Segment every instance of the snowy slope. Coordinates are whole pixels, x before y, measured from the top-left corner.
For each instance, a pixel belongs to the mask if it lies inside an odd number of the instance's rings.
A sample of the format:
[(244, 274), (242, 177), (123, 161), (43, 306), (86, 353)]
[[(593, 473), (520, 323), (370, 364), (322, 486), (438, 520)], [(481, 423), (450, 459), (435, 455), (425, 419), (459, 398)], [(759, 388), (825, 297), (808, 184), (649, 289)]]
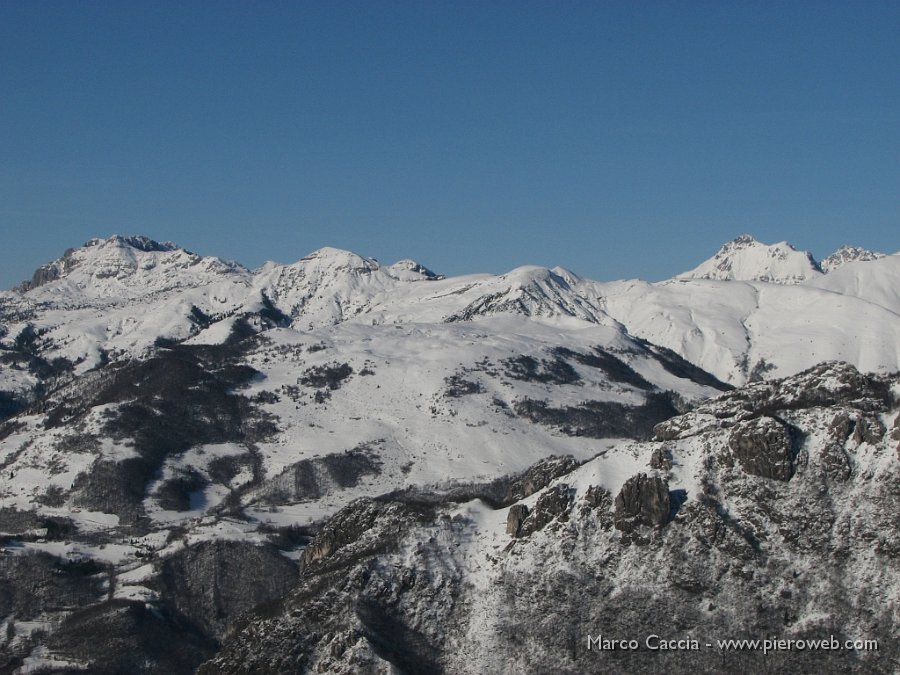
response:
[(900, 313), (900, 254), (882, 256), (871, 260), (863, 259), (844, 262), (840, 267), (834, 268), (825, 276), (808, 281), (806, 285), (827, 290), (840, 295), (856, 297), (878, 305), (896, 313)]
[[(824, 360), (844, 360), (868, 371), (890, 372), (900, 368), (900, 316), (897, 312), (893, 270), (888, 268), (883, 288), (874, 279), (880, 278), (876, 269), (871, 287), (864, 282), (854, 291), (853, 269), (879, 263), (854, 263), (814, 283), (787, 285), (751, 282), (702, 280), (675, 280), (652, 284), (641, 282), (618, 282), (604, 286), (605, 309), (634, 335), (672, 350), (723, 380), (737, 385), (758, 377), (777, 377), (790, 375)], [(829, 284), (849, 289), (846, 294), (826, 288)]]

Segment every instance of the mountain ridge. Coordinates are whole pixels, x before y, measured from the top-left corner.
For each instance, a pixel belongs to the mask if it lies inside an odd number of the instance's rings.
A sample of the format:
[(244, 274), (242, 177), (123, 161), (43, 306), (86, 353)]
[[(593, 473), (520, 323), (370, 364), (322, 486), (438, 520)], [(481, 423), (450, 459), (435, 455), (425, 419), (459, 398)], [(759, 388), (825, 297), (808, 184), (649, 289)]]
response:
[[(818, 263), (810, 253), (796, 249), (786, 241), (771, 245), (762, 244), (751, 235), (744, 234), (724, 244), (714, 256), (691, 270), (678, 274), (674, 278), (708, 278), (767, 281), (775, 283), (796, 283), (808, 279), (808, 275), (816, 272), (827, 273), (849, 262), (866, 262), (886, 257), (883, 253), (845, 244)], [(144, 235), (116, 235), (105, 238), (92, 238), (80, 246), (67, 249), (61, 257), (40, 266), (29, 279), (10, 290), (27, 292), (64, 276), (79, 263), (75, 256), (88, 250), (98, 251), (111, 246), (121, 249), (127, 247), (142, 253), (166, 253), (181, 252), (193, 260), (215, 261), (225, 270), (241, 271), (255, 274), (268, 268), (290, 266), (317, 260), (330, 262), (333, 266), (362, 269), (372, 265), (377, 269), (389, 269), (411, 271), (425, 278), (444, 278), (420, 263), (410, 259), (399, 260), (391, 265), (382, 265), (372, 258), (367, 258), (351, 251), (328, 246), (322, 247), (303, 256), (293, 263), (279, 263), (268, 261), (253, 271), (239, 263), (214, 256), (201, 257), (171, 241), (160, 242)], [(751, 272), (754, 276), (734, 276), (735, 256), (754, 250), (758, 257), (769, 257), (783, 262), (792, 257), (791, 265), (795, 266), (804, 258), (809, 268), (796, 274), (778, 275), (764, 269)], [(576, 277), (563, 268), (551, 268), (563, 270), (562, 276)]]
[[(523, 266), (501, 275), (480, 274), (457, 277), (438, 276), (416, 261), (404, 260), (389, 266), (341, 249), (321, 248), (289, 264), (269, 262), (254, 270), (213, 257), (204, 257), (145, 238), (111, 237), (73, 251), (38, 271), (41, 283), (26, 291), (4, 293), (1, 321), (10, 341), (30, 323), (44, 334), (49, 356), (67, 358), (83, 370), (100, 362), (102, 354), (139, 355), (151, 351), (156, 340), (218, 341), (227, 339), (234, 325), (262, 327), (272, 321), (306, 331), (348, 322), (368, 325), (475, 321), (494, 316), (518, 315), (573, 327), (586, 323), (615, 326), (674, 352), (733, 385), (764, 373), (783, 377), (825, 359), (843, 359), (867, 370), (900, 368), (900, 354), (889, 338), (900, 315), (900, 274), (895, 257), (850, 253), (828, 274), (816, 272), (810, 279), (787, 278), (790, 283), (735, 279), (732, 265), (726, 279), (694, 278), (689, 274), (653, 284), (641, 281), (595, 282), (561, 268)], [(772, 257), (767, 246), (742, 236), (721, 250), (751, 253), (756, 260), (783, 262), (781, 254), (809, 263), (809, 256), (777, 244)], [(791, 334), (796, 321), (789, 313), (804, 317), (808, 334), (819, 337), (819, 350), (777, 340), (767, 324)], [(862, 320), (884, 325), (878, 332), (860, 336), (854, 327)]]

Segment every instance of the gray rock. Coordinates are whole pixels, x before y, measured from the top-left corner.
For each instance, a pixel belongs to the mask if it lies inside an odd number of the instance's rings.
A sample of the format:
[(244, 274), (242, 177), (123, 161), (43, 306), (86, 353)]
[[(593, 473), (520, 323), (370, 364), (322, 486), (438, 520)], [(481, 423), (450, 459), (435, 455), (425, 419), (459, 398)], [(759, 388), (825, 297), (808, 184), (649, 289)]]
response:
[(206, 542), (179, 552), (164, 561), (158, 583), (163, 597), (169, 599), (176, 608), (201, 628), (205, 634), (219, 639), (223, 637), (229, 625), (247, 611), (256, 606), (286, 593), (295, 582), (297, 574), (297, 566), (272, 546), (257, 546), (249, 543), (219, 540)]
[(849, 416), (846, 412), (841, 412), (835, 416), (830, 425), (828, 430), (831, 437), (836, 443), (843, 444), (849, 438), (853, 428), (853, 424)]
[(891, 432), (891, 439), (899, 442), (896, 449), (898, 461), (900, 459), (900, 415), (897, 415), (895, 418), (892, 431)]
[(673, 465), (673, 458), (671, 449), (667, 448), (656, 448), (652, 452), (649, 464), (651, 468), (667, 471), (672, 469)]
[(612, 506), (612, 498), (610, 492), (598, 485), (591, 485), (585, 493), (584, 498), (585, 504), (591, 509), (596, 509), (605, 506)]
[(506, 533), (514, 537), (519, 537), (522, 525), (528, 514), (528, 507), (523, 504), (516, 504), (509, 508), (507, 519)]
[(557, 519), (564, 521), (568, 519), (568, 512), (572, 503), (571, 491), (567, 484), (559, 484), (541, 494), (534, 508), (528, 515), (519, 530), (519, 536), (524, 537), (542, 529), (551, 522)]
[(514, 502), (525, 498), (541, 490), (557, 478), (570, 472), (580, 464), (571, 456), (558, 457), (551, 456), (534, 464), (516, 479), (510, 486), (507, 492), (506, 498), (508, 502)]
[(825, 472), (831, 479), (841, 482), (848, 480), (852, 472), (852, 467), (848, 455), (841, 445), (834, 443), (830, 443), (825, 446), (822, 451), (822, 465)]
[(667, 522), (670, 510), (670, 500), (667, 482), (656, 476), (649, 476), (644, 473), (640, 473), (627, 480), (615, 499), (614, 522), (616, 529), (629, 533), (642, 526), (662, 526)]
[(854, 442), (859, 443), (865, 442), (871, 444), (880, 443), (886, 432), (885, 426), (875, 417), (871, 415), (860, 415), (855, 424), (853, 435)]
[(771, 417), (764, 416), (737, 423), (732, 429), (729, 439), (729, 448), (745, 472), (752, 475), (783, 481), (789, 481), (794, 473), (794, 449), (791, 431), (785, 424)]

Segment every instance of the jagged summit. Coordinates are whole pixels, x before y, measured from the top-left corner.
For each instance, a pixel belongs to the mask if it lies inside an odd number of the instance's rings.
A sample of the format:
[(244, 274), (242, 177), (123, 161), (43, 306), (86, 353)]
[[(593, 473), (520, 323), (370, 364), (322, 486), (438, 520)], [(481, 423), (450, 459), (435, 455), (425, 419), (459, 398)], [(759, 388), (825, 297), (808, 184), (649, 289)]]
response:
[(820, 265), (823, 272), (829, 273), (850, 262), (867, 262), (886, 257), (883, 253), (855, 246), (845, 244), (823, 260)]
[(159, 242), (143, 235), (113, 235), (107, 239), (97, 238), (93, 238), (84, 244), (84, 247), (90, 247), (101, 246), (109, 244), (133, 248), (145, 252), (160, 252), (171, 251), (181, 248), (172, 241)]
[(171, 242), (159, 242), (142, 235), (127, 236), (114, 235), (106, 239), (92, 238), (80, 247), (67, 249), (62, 257), (38, 268), (31, 279), (20, 285), (18, 290), (26, 293), (56, 282), (68, 282), (67, 290), (94, 296), (107, 296), (121, 292), (123, 287), (131, 287), (142, 292), (150, 292), (175, 287), (191, 286), (210, 281), (210, 276), (248, 272), (242, 265), (211, 256), (204, 257), (182, 248)]
[(792, 245), (785, 241), (769, 245), (760, 242), (750, 235), (744, 234), (722, 246), (715, 255), (692, 270), (682, 274), (677, 278), (759, 281), (786, 284), (795, 284), (803, 282), (822, 274), (821, 269), (810, 253), (796, 250)]

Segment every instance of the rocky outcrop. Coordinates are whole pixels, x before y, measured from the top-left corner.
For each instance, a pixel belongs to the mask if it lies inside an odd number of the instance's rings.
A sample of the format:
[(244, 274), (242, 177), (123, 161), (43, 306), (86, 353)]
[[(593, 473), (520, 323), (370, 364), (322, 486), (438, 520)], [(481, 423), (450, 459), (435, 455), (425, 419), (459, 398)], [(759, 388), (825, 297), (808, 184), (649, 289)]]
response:
[(746, 473), (757, 476), (782, 481), (790, 480), (794, 472), (794, 450), (791, 431), (785, 424), (770, 417), (760, 417), (738, 423), (732, 428), (728, 443), (731, 452)]
[(434, 504), (420, 501), (398, 502), (387, 499), (374, 499), (364, 498), (355, 501), (337, 513), (316, 536), (312, 543), (302, 552), (301, 565), (306, 568), (323, 569), (332, 569), (367, 555), (392, 549), (404, 532), (434, 515)]
[(506, 501), (511, 503), (525, 498), (544, 488), (557, 478), (569, 473), (578, 466), (579, 462), (570, 456), (560, 457), (551, 456), (536, 463), (515, 479), (507, 490)]
[(510, 507), (507, 517), (506, 533), (514, 537), (521, 536), (522, 525), (528, 515), (529, 508), (523, 504), (515, 504)]
[(884, 258), (885, 254), (855, 246), (847, 245), (842, 245), (839, 249), (821, 261), (820, 266), (823, 272), (828, 273), (832, 272), (848, 263), (855, 262), (867, 262)]
[(272, 546), (257, 546), (250, 543), (217, 540), (205, 542), (181, 551), (163, 561), (157, 583), (163, 597), (168, 599), (176, 609), (202, 629), (205, 635), (221, 640), (229, 626), (245, 612), (262, 603), (282, 596), (294, 585), (298, 567)]
[(626, 481), (615, 499), (614, 523), (616, 528), (625, 533), (630, 533), (642, 526), (662, 526), (667, 522), (670, 510), (670, 501), (668, 485), (663, 479), (643, 473), (639, 473)]
[(882, 422), (872, 415), (860, 415), (856, 421), (853, 434), (853, 441), (858, 444), (863, 442), (871, 444), (875, 444), (881, 442), (886, 432), (886, 428)]
[(568, 521), (568, 512), (573, 502), (574, 492), (567, 484), (557, 484), (541, 494), (534, 507), (521, 525), (518, 535), (524, 537), (542, 529), (555, 520), (562, 522)]
[(590, 509), (596, 509), (612, 506), (612, 497), (609, 491), (598, 485), (591, 485), (585, 492), (583, 499), (585, 505)]
[(649, 464), (651, 468), (666, 471), (671, 470), (673, 466), (673, 459), (671, 449), (663, 447), (653, 449)]

